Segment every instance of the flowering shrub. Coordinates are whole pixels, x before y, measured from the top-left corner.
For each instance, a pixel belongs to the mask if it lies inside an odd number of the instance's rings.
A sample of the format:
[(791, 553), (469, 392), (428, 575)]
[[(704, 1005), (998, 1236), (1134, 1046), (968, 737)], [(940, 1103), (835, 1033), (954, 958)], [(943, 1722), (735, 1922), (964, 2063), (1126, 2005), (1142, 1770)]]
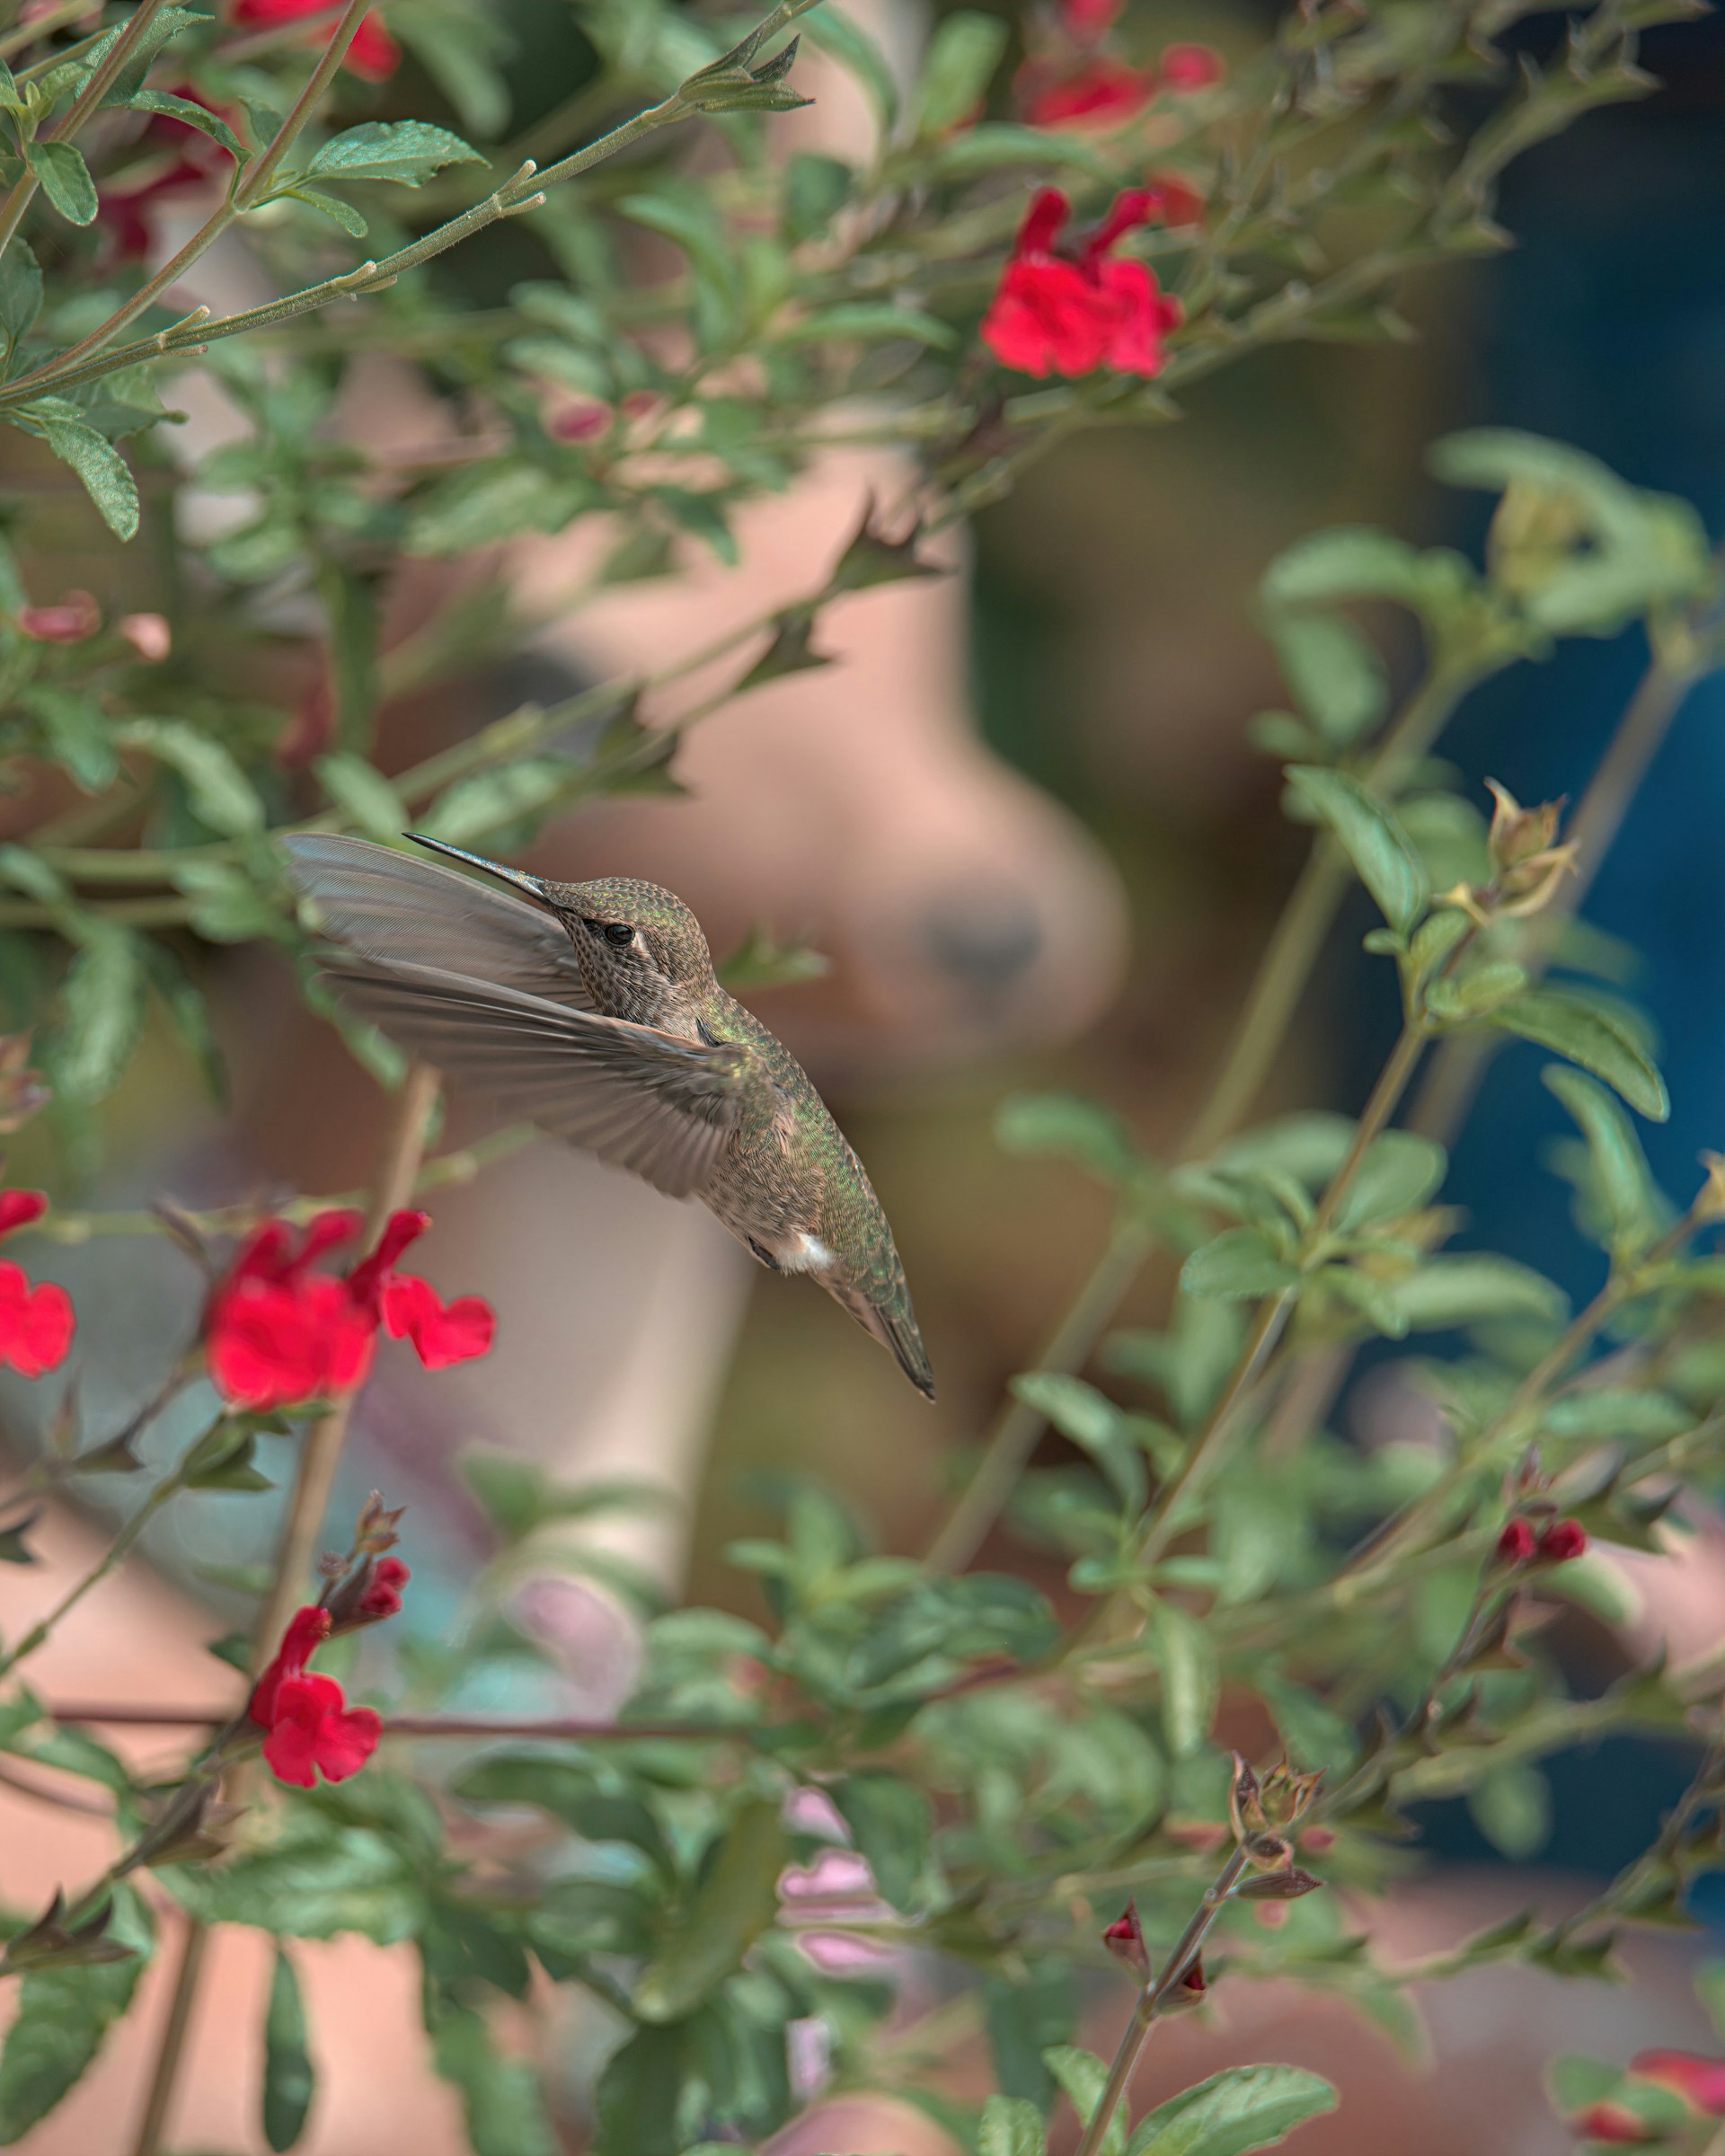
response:
[[(1321, 532), (1267, 572), (1260, 616), (1287, 675), (1254, 734), (1313, 840), (1308, 862), (1197, 1126), (1173, 1159), (1147, 1157), (1119, 1120), (1073, 1097), (1019, 1098), (1003, 1112), (1009, 1153), (1058, 1157), (1106, 1187), (1116, 1224), (1049, 1363), (1015, 1392), (932, 1549), (888, 1555), (836, 1500), (799, 1488), (781, 1534), (735, 1546), (769, 1621), (643, 1609), (647, 1666), (622, 1719), (587, 1735), (451, 1723), (459, 1682), (539, 1651), (509, 1622), (491, 1567), (464, 1633), (414, 1660), (411, 1720), (309, 1666), (340, 1637), (396, 1616), (410, 1572), (380, 1497), (317, 1574), (325, 1503), (354, 1394), (382, 1331), (433, 1369), (484, 1356), (493, 1339), (477, 1295), (448, 1302), (400, 1266), (443, 1165), (424, 1158), (435, 1079), (331, 1012), (398, 1101), (368, 1213), (312, 1197), (154, 1224), (190, 1248), (209, 1284), (199, 1339), (120, 1430), (92, 1435), (66, 1407), (0, 1513), (0, 1560), (28, 1564), (43, 1502), (97, 1474), (150, 1478), (102, 1562), (0, 1653), (0, 1759), (83, 1777), (113, 1809), (115, 1854), (89, 1881), (45, 1880), (3, 1953), (0, 2143), (23, 2140), (97, 2054), (167, 1921), (247, 1925), (276, 1940), (261, 2126), (272, 2150), (300, 2140), (316, 2093), (291, 1942), (357, 1933), (417, 1956), (430, 2060), (460, 2092), (479, 2152), (545, 2156), (557, 2144), (550, 2078), (495, 2044), (491, 2009), (569, 1985), (603, 2001), (618, 2033), (592, 2096), (605, 2156), (760, 2143), (826, 2088), (908, 2090), (991, 2156), (1040, 2156), (1064, 2106), (1084, 2156), (1119, 2156), (1144, 2041), (1243, 1976), (1320, 1988), (1418, 2041), (1409, 1988), (1514, 1961), (1579, 1977), (1608, 1966), (1619, 1930), (1679, 1913), (1717, 1850), (1719, 1672), (1640, 1668), (1588, 1692), (1542, 1630), (1561, 1606), (1625, 1608), (1614, 1548), (1659, 1553), (1704, 1477), (1717, 1473), (1725, 1405), (1714, 1237), (1725, 1171), (1669, 1196), (1653, 1182), (1634, 1120), (1668, 1107), (1642, 1024), (1589, 976), (1591, 945), (1569, 932), (1624, 806), (1617, 757), (1569, 816), (1449, 791), (1429, 753), (1457, 704), (1481, 684), (1568, 641), (1645, 625), (1637, 740), (1721, 660), (1720, 570), (1687, 505), (1633, 489), (1588, 458), (1520, 434), (1464, 434), (1439, 445), (1444, 482), (1491, 493), (1497, 507), (1482, 566), (1368, 529)], [(544, 164), (507, 148), (506, 34), (482, 0), (247, 0), (206, 13), (164, 1), (45, 10), (0, 34), (0, 477), (62, 471), (58, 495), (22, 492), (0, 556), (0, 753), (23, 806), (0, 861), (0, 1127), (51, 1132), (69, 1176), (102, 1139), (102, 1120), (157, 1009), (215, 1082), (198, 946), (266, 941), (325, 1008), (277, 835), (312, 828), (515, 849), (574, 801), (664, 781), (681, 726), (647, 729), (642, 682), (523, 709), (404, 768), (389, 764), (376, 718), (390, 690), (495, 656), (498, 591), (441, 622), (407, 656), (381, 647), (378, 580), (400, 559), (473, 559), (521, 535), (610, 519), (602, 584), (733, 556), (738, 508), (789, 483), (859, 410), (916, 462), (910, 503), (730, 645), (735, 671), (703, 714), (802, 667), (825, 611), (873, 584), (928, 573), (918, 542), (996, 496), (1056, 436), (1169, 417), (1175, 392), (1242, 355), (1299, 339), (1399, 334), (1393, 299), (1422, 267), (1501, 244), (1491, 197), (1522, 150), (1595, 107), (1640, 93), (1639, 28), (1689, 12), (1682, 0), (1579, 8), (1560, 59), (1510, 71), (1493, 41), (1519, 12), (1501, 0), (1304, 0), (1259, 52), (1139, 51), (1110, 0), (1066, 0), (1008, 66), (1006, 23), (966, 9), (934, 33), (912, 93), (856, 22), (798, 0), (751, 24), (705, 9), (596, 0), (579, 11), (595, 79), (534, 132)], [(24, 1665), (181, 1493), (262, 1485), (256, 1441), (297, 1444), (285, 1538), (234, 1654), (234, 1713), (173, 1774), (146, 1783), (28, 1685)], [(1463, 1796), (1512, 1854), (1535, 1844), (1543, 1760), (1606, 1732), (1642, 1730), (1699, 1758), (1692, 1787), (1648, 1853), (1555, 1922), (1506, 1904), (1503, 1921), (1411, 1967), (1375, 1948), (1372, 1900), (1400, 1874), (1411, 1812)], [(1577, 1312), (1551, 1282), (1505, 1257), (1448, 1247), (1447, 1149), (1484, 1057), (1533, 1043), (1576, 1130), (1561, 1161), (1603, 1284)], [(1359, 1118), (1252, 1118), (1302, 992), (1345, 897), (1372, 903), (1368, 950), (1394, 970), (1403, 1029)], [(1694, 2146), (1720, 2113), (1719, 2066), (1671, 2051), (1559, 2064), (1561, 2116), (1597, 2139)], [(1268, 2147), (1332, 2106), (1317, 2074), (1267, 2059), (1226, 2070), (1136, 2120), (1131, 2156)], [(964, 1970), (963, 2013), (987, 2037), (995, 2091), (960, 2106), (904, 2031), (881, 2040), (912, 1954)], [(331, 424), (350, 355), (388, 349), (444, 401), (449, 438), (402, 458)], [(857, 80), (875, 140), (850, 157), (780, 154), (774, 117), (800, 105), (793, 23)], [(1435, 1405), (1442, 1442), (1343, 1444), (1328, 1415), (1357, 1353), (1387, 1341), (1401, 1382)], [(468, 1471), (500, 1554), (616, 1494), (562, 1491), (522, 1459)], [(35, 1381), (66, 1363), (75, 1313), (64, 1291), (0, 1261), (0, 1357)], [(84, 517), (82, 557), (125, 589), (140, 533), (172, 561), (147, 606), (44, 588), (35, 517)], [(174, 462), (164, 421), (176, 379), (217, 384), (243, 430), (192, 470)], [(426, 272), (507, 219), (528, 266), (496, 305)], [(1358, 607), (1402, 609), (1418, 628), (1423, 670), (1398, 703)], [(230, 314), (199, 300), (200, 264), (234, 245), (277, 296)], [(0, 1228), (92, 1237), (127, 1224), (10, 1191)], [(986, 1536), (1065, 1568), (1071, 1601), (973, 1567)], [(1116, 1329), (1119, 1301), (1153, 1250), (1179, 1286), (1159, 1327)], [(134, 1444), (171, 1403), (203, 1401), (208, 1424), (165, 1466)], [(437, 119), (375, 117), (379, 84), (433, 85)], [(309, 631), (297, 674), (273, 666), (290, 595)], [(160, 2147), (179, 2048), (154, 2031)], [(203, 220), (162, 266), (167, 204)], [(659, 686), (724, 658), (671, 654)]]

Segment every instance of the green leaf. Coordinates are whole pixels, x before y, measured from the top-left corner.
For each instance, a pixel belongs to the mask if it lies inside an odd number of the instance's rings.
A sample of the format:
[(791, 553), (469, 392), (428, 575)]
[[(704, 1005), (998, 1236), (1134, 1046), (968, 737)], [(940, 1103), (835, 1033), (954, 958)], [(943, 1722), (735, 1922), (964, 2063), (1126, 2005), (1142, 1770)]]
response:
[(0, 258), (0, 332), (4, 332), (8, 363), (37, 319), (43, 300), (43, 277), (30, 246), (15, 234)]
[(915, 119), (916, 135), (924, 139), (944, 134), (973, 117), (984, 100), (1006, 46), (1010, 25), (1002, 18), (961, 7), (942, 16), (924, 59), (916, 92)]
[(367, 1827), (338, 1824), (308, 1807), (296, 1807), (285, 1815), (269, 1842), (255, 1852), (214, 1866), (191, 1865), (165, 1868), (156, 1875), (181, 1904), (203, 1922), (244, 1924), (280, 1936), (323, 1940), (354, 1931), (384, 1946), (417, 1935), (426, 1921), (426, 1890), (418, 1858), (396, 1839)]
[(1044, 2156), (1046, 2143), (1042, 2119), (1035, 2105), (1024, 2099), (995, 2094), (986, 2100), (982, 2112), (978, 2138), (978, 2156)]
[(786, 163), (782, 196), (782, 219), (785, 239), (792, 245), (826, 234), (851, 195), (855, 177), (850, 166), (827, 155), (794, 151)]
[(933, 1816), (929, 1799), (920, 1789), (896, 1774), (864, 1773), (849, 1776), (831, 1788), (832, 1799), (849, 1828), (860, 1854), (868, 1861), (881, 1895), (894, 1907), (907, 1912), (916, 1901), (932, 1842)]
[(96, 188), (82, 155), (74, 143), (61, 141), (33, 141), (26, 146), (26, 158), (48, 199), (59, 213), (75, 225), (87, 225), (94, 220), (99, 204)]
[(1181, 1269), (1181, 1292), (1199, 1300), (1217, 1299), (1230, 1301), (1255, 1299), (1296, 1285), (1300, 1277), (1296, 1268), (1284, 1260), (1256, 1228), (1242, 1227), (1227, 1230), (1190, 1254)]
[(437, 2072), (460, 2092), (469, 2142), (475, 2156), (556, 2156), (560, 2145), (546, 2114), (537, 2073), (529, 2060), (503, 2053), (496, 2046), (485, 2020), (474, 2010), (440, 2001), (427, 2017)]
[(1428, 558), (1402, 539), (1372, 527), (1354, 526), (1321, 531), (1300, 539), (1277, 558), (1264, 576), (1259, 593), (1263, 605), (1273, 609), (1305, 606), (1353, 598), (1389, 598), (1416, 608), (1422, 603), (1429, 577)]
[(393, 844), (398, 841), (409, 820), (406, 809), (391, 782), (361, 757), (342, 750), (317, 757), (312, 768), (332, 802), (365, 835), (381, 843)]
[(1285, 677), (1298, 709), (1311, 720), (1327, 742), (1339, 748), (1347, 747), (1382, 720), (1388, 705), (1388, 676), (1376, 648), (1349, 623), (1331, 614), (1282, 613), (1270, 615), (1268, 629)]
[(1110, 1184), (1118, 1184), (1130, 1178), (1139, 1162), (1130, 1132), (1119, 1118), (1096, 1102), (1072, 1093), (1018, 1094), (1009, 1096), (995, 1113), (995, 1137), (1003, 1150), (1021, 1157), (1055, 1157), (1070, 1159)]
[(165, 91), (146, 87), (136, 92), (126, 101), (129, 109), (161, 114), (181, 120), (208, 136), (241, 164), (245, 163), (249, 155), (245, 146), (219, 115), (196, 102)]
[(776, 1802), (758, 1798), (747, 1802), (726, 1827), (718, 1852), (692, 1896), (682, 1920), (651, 1958), (634, 1988), (634, 2010), (641, 2020), (659, 2025), (675, 2022), (693, 2011), (741, 1962), (748, 1949), (776, 1919), (778, 1878), (794, 1854)]
[(1544, 1082), (1576, 1119), (1586, 1140), (1595, 1186), (1611, 1228), (1613, 1247), (1634, 1253), (1645, 1248), (1659, 1232), (1663, 1210), (1642, 1147), (1632, 1123), (1613, 1094), (1576, 1070), (1551, 1065), (1542, 1074)]
[(152, 1932), (146, 1907), (128, 1887), (115, 1893), (115, 1911), (106, 1936), (134, 1950), (126, 1958), (77, 1966), (31, 1972), (24, 1975), (18, 1995), (18, 2010), (0, 2054), (0, 2146), (18, 2143), (62, 2100), (94, 2061), (111, 2028), (128, 2010), (150, 1948)]
[(1466, 1791), (1467, 1807), (1479, 1830), (1496, 1849), (1513, 1860), (1524, 1861), (1536, 1855), (1549, 1838), (1551, 1825), (1551, 1796), (1546, 1777), (1528, 1763), (1513, 1763), (1494, 1770)]
[(1147, 1495), (1147, 1477), (1144, 1458), (1128, 1434), (1128, 1418), (1115, 1404), (1083, 1380), (1059, 1373), (1045, 1372), (1022, 1374), (1011, 1382), (1013, 1395), (1047, 1418), (1057, 1430), (1090, 1454), (1102, 1470), (1125, 1510), (1135, 1515), (1144, 1508)]
[(898, 111), (898, 93), (893, 72), (873, 36), (842, 8), (827, 4), (802, 19), (801, 28), (810, 42), (827, 53), (856, 79), (874, 106), (880, 127), (887, 131), (896, 124)]
[(1330, 826), (1391, 926), (1403, 933), (1411, 930), (1427, 903), (1428, 894), (1425, 872), (1415, 848), (1393, 815), (1356, 780), (1344, 773), (1318, 766), (1295, 765), (1287, 768), (1288, 782)]
[(315, 2072), (306, 2046), (306, 2025), (298, 1983), (291, 1961), (280, 1946), (277, 1948), (264, 2029), (264, 2071), (261, 2122), (267, 2145), (279, 2154), (296, 2147), (303, 2132), (315, 2090)]
[(1336, 2107), (1337, 2092), (1328, 2081), (1303, 2069), (1280, 2063), (1229, 2068), (1175, 2097), (1147, 2116), (1131, 2137), (1129, 2156), (1249, 2156), (1247, 2152), (1277, 2144), (1303, 2122)]
[(53, 1051), (53, 1071), (58, 1091), (74, 1101), (89, 1104), (104, 1097), (119, 1083), (140, 1030), (145, 1004), (146, 976), (135, 938), (126, 931), (93, 919), (80, 928), (84, 939), (71, 960), (61, 999), (61, 1023)]
[(185, 783), (192, 811), (212, 830), (225, 836), (240, 836), (263, 827), (265, 808), (251, 781), (229, 749), (216, 738), (181, 720), (146, 718), (129, 720), (118, 730), (122, 745), (141, 749), (177, 772)]
[(1414, 1273), (1386, 1286), (1411, 1330), (1438, 1330), (1499, 1317), (1526, 1317), (1561, 1321), (1568, 1307), (1561, 1291), (1532, 1269), (1512, 1260), (1489, 1254), (1452, 1254), (1425, 1259)]
[(1409, 1131), (1391, 1130), (1373, 1142), (1342, 1198), (1336, 1217), (1338, 1226), (1351, 1232), (1403, 1216), (1423, 1207), (1441, 1186), (1448, 1161), (1444, 1147), (1432, 1140)]
[(471, 10), (459, 0), (423, 0), (403, 13), (396, 25), (402, 40), (456, 110), (464, 127), (488, 139), (501, 136), (508, 128), (510, 110), (509, 86), (500, 68), (515, 53), (518, 42), (508, 23), (488, 11)]
[(1215, 1647), (1202, 1625), (1182, 1608), (1164, 1601), (1156, 1605), (1154, 1622), (1155, 1657), (1161, 1674), (1163, 1722), (1170, 1750), (1179, 1758), (1193, 1753), (1209, 1738), (1219, 1697), (1220, 1675)]
[(119, 747), (111, 721), (98, 702), (88, 694), (49, 683), (31, 684), (24, 699), (40, 726), (45, 751), (85, 793), (102, 792), (111, 783), (119, 771)]
[(1669, 1114), (1669, 1100), (1662, 1077), (1623, 1021), (1591, 1002), (1554, 989), (1537, 989), (1526, 993), (1492, 1012), (1486, 1022), (1538, 1043), (1576, 1064), (1614, 1088), (1633, 1109), (1650, 1120), (1664, 1122)]
[(868, 340), (899, 339), (917, 342), (933, 349), (951, 349), (960, 340), (951, 326), (920, 310), (889, 302), (852, 302), (819, 309), (780, 331), (774, 341), (791, 346), (847, 339)]
[(482, 155), (448, 130), (417, 119), (390, 122), (368, 121), (347, 129), (323, 144), (296, 180), (302, 177), (342, 181), (385, 181), (417, 188), (444, 166), (466, 162), (484, 162)]
[[(1097, 2055), (1076, 2046), (1066, 2045), (1052, 2047), (1042, 2054), (1045, 2063), (1067, 2098), (1081, 2122), (1088, 2125), (1100, 2103), (1108, 2080), (1108, 2068)], [(1124, 2156), (1129, 2119), (1125, 2103), (1119, 2103), (1100, 2143), (1098, 2156)]]
[(296, 200), (328, 217), (356, 239), (367, 236), (369, 227), (367, 219), (357, 208), (340, 199), (307, 186), (296, 184), (284, 186), (277, 190), (273, 199)]
[(106, 438), (84, 421), (49, 412), (40, 402), (22, 411), (55, 455), (75, 471), (97, 509), (117, 537), (127, 542), (136, 535), (139, 521), (139, 504), (136, 483), (125, 461)]

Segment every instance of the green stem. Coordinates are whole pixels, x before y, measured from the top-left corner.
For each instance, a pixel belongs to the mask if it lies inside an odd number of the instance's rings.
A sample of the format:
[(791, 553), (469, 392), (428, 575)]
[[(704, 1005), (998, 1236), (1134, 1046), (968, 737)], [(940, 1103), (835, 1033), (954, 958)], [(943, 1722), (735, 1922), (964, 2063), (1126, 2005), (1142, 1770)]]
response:
[(1145, 1984), (1115, 2056), (1103, 2091), (1080, 2140), (1074, 2156), (1098, 2156), (1115, 2114), (1127, 2094), (1133, 2076), (1154, 2024), (1165, 2008), (1168, 1996), (1180, 1985), (1199, 1956), (1209, 1931), (1248, 1865), (1245, 1849), (1236, 1847), (1199, 1904), (1158, 1978)]

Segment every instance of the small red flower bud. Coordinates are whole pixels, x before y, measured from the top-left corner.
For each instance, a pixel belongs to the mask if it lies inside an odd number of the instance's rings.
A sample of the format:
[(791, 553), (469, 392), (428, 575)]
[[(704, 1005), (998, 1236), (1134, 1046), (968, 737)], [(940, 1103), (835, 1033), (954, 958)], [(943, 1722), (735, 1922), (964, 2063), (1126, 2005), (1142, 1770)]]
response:
[(1546, 1527), (1538, 1538), (1537, 1555), (1541, 1563), (1552, 1565), (1569, 1561), (1582, 1555), (1588, 1547), (1588, 1536), (1579, 1522), (1572, 1519), (1561, 1519)]
[(1513, 1568), (1526, 1564), (1534, 1556), (1537, 1545), (1535, 1531), (1528, 1520), (1517, 1515), (1506, 1524), (1498, 1541), (1495, 1555), (1499, 1564)]
[(45, 642), (66, 643), (81, 642), (95, 633), (101, 625), (100, 611), (93, 596), (84, 590), (70, 590), (57, 605), (22, 607), (16, 617), (19, 629), (30, 640)]
[(1569, 2119), (1570, 2129), (1580, 2138), (1616, 2144), (1641, 2144), (1666, 2138), (1627, 2107), (1605, 2099)]
[(1145, 1977), (1150, 1975), (1150, 1960), (1135, 1901), (1130, 1901), (1122, 1915), (1105, 1929), (1101, 1938), (1109, 1952)]
[(140, 658), (149, 663), (159, 663), (168, 658), (172, 649), (172, 630), (165, 617), (156, 613), (137, 613), (123, 615), (117, 624), (118, 632), (136, 651)]
[(610, 409), (603, 403), (585, 403), (568, 407), (553, 415), (549, 423), (548, 430), (554, 439), (568, 443), (580, 443), (597, 438), (608, 429), (612, 418)]
[(411, 1578), (411, 1569), (403, 1561), (392, 1557), (382, 1557), (374, 1563), (368, 1582), (358, 1602), (357, 1613), (362, 1619), (378, 1621), (397, 1615), (402, 1607), (402, 1592)]
[(1725, 2116), (1725, 2061), (1675, 2050), (1657, 2049), (1641, 2052), (1631, 2060), (1630, 2071), (1637, 2076), (1673, 2090), (1698, 2112), (1715, 2117)]

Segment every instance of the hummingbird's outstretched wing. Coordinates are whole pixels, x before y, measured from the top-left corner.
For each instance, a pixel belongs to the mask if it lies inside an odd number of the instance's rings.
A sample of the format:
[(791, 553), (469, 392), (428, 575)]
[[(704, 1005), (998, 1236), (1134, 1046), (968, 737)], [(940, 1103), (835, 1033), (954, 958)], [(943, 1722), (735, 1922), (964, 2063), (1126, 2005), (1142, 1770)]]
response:
[(528, 900), (449, 869), (371, 842), (339, 835), (294, 834), (281, 839), (297, 889), (314, 902), (323, 927), (332, 940), (378, 964), (427, 964), (579, 1008), (592, 1008), (566, 932), (558, 919)]
[(296, 879), (316, 901), (331, 932), (342, 947), (327, 959), (323, 970), (348, 1008), (509, 1116), (526, 1119), (680, 1197), (694, 1194), (706, 1182), (754, 1087), (768, 1082), (748, 1050), (728, 1044), (715, 1047), (597, 1013), (514, 984), (554, 963), (553, 950), (523, 940), (547, 917), (500, 896), (495, 916), (476, 910), (461, 919), (454, 946), (469, 964), (493, 966), (504, 977), (485, 977), (430, 957), (445, 921), (446, 894), (427, 888), (416, 914), (394, 872), (369, 862), (370, 854), (486, 899), (494, 896), (460, 878), (356, 840), (288, 839)]

